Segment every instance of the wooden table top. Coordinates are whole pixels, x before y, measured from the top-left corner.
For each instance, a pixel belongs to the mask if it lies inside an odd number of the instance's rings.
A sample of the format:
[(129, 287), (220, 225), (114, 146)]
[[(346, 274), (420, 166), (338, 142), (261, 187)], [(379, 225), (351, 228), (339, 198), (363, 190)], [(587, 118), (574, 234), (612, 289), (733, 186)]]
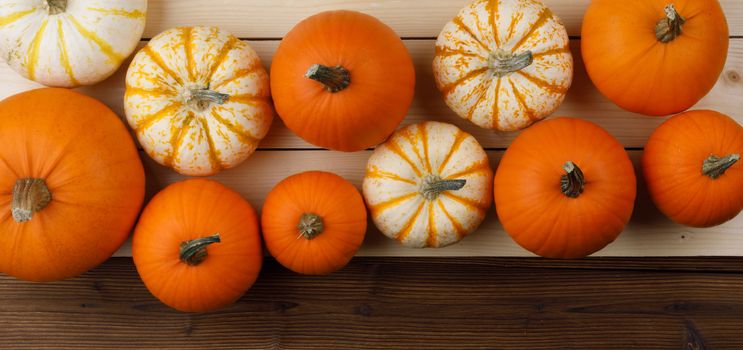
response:
[(174, 311), (152, 297), (140, 280), (130, 258), (114, 258), (80, 277), (59, 283), (35, 284), (0, 276), (0, 348), (139, 349), (425, 349), (636, 349), (713, 350), (743, 348), (743, 258), (594, 258), (576, 261), (558, 261), (533, 258), (365, 258), (355, 258), (348, 267), (332, 275), (321, 277), (299, 276), (268, 258), (256, 285), (234, 305), (214, 313), (190, 314)]
[[(497, 133), (480, 128), (458, 116), (446, 106), (434, 83), (432, 68), (435, 39), (444, 25), (466, 4), (467, 0), (427, 0), (423, 6), (420, 1), (368, 0), (343, 1), (329, 0), (294, 1), (258, 0), (223, 1), (181, 0), (150, 0), (144, 37), (141, 46), (150, 38), (167, 29), (178, 26), (211, 25), (219, 26), (248, 41), (268, 68), (282, 36), (303, 18), (321, 11), (335, 9), (359, 10), (377, 17), (389, 25), (402, 37), (414, 60), (417, 79), (413, 104), (401, 126), (425, 120), (436, 120), (452, 123), (475, 136), (490, 154), (494, 169), (502, 152), (519, 133)], [(259, 150), (240, 166), (222, 172), (212, 178), (240, 192), (259, 210), (269, 190), (287, 175), (307, 170), (323, 170), (338, 173), (359, 187), (370, 151), (347, 153), (328, 151), (309, 144), (288, 130), (277, 116), (268, 135), (259, 145)], [(638, 199), (632, 220), (617, 240), (594, 255), (604, 256), (743, 256), (743, 235), (735, 234), (743, 231), (743, 215), (715, 228), (699, 229), (684, 227), (673, 223), (661, 215), (649, 200), (643, 181), (639, 178)], [(545, 4), (564, 22), (571, 38), (571, 48), (575, 62), (574, 80), (565, 101), (555, 114), (582, 118), (599, 124), (622, 142), (636, 165), (648, 136), (665, 118), (647, 117), (624, 111), (603, 97), (588, 80), (580, 55), (580, 24), (589, 0), (545, 0)], [(358, 256), (533, 256), (510, 239), (496, 219), (495, 210), (490, 210), (480, 229), (456, 245), (438, 250), (409, 250), (385, 238), (371, 225), (366, 242), (358, 252)], [(721, 0), (727, 18), (731, 37), (727, 63), (715, 87), (694, 109), (715, 109), (732, 117), (742, 124), (743, 72), (743, 0)], [(123, 117), (124, 80), (128, 60), (115, 75), (100, 84), (77, 89), (102, 101)], [(157, 164), (142, 152), (146, 170), (148, 198), (166, 185), (186, 178)], [(4, 63), (0, 63), (0, 98), (41, 86), (19, 76)], [(132, 256), (128, 242), (115, 256)]]
[[(743, 349), (743, 256), (743, 226), (743, 215), (715, 228), (695, 229), (677, 225), (664, 218), (651, 203), (641, 179), (633, 218), (620, 238), (590, 259), (565, 261), (538, 259), (516, 245), (503, 231), (492, 209), (481, 228), (458, 244), (442, 249), (411, 250), (385, 238), (371, 226), (364, 245), (348, 267), (328, 277), (296, 276), (268, 257), (257, 283), (237, 304), (215, 313), (187, 314), (169, 309), (148, 293), (134, 268), (128, 243), (108, 262), (76, 279), (46, 284), (27, 283), (0, 274), (0, 348), (141, 349), (230, 348), (277, 349)], [(140, 46), (159, 32), (176, 26), (217, 25), (248, 41), (268, 68), (282, 36), (303, 18), (320, 11), (343, 8), (367, 12), (388, 24), (402, 37), (414, 60), (417, 76), (415, 100), (402, 126), (425, 120), (447, 121), (474, 135), (490, 154), (493, 167), (516, 133), (495, 133), (479, 128), (449, 111), (434, 84), (431, 68), (435, 39), (444, 24), (454, 16), (467, 0), (350, 0), (244, 0), (240, 1), (150, 0), (145, 34)], [(307, 169), (335, 171), (359, 186), (370, 151), (343, 153), (316, 148), (294, 135), (276, 118), (267, 138), (262, 141), (257, 152), (242, 165), (212, 177), (239, 192), (259, 210), (268, 191), (284, 177)], [(665, 118), (646, 117), (623, 111), (604, 98), (590, 83), (580, 58), (580, 23), (589, 0), (543, 0), (566, 24), (576, 65), (573, 85), (557, 113), (592, 120), (620, 139), (636, 165), (648, 136)], [(693, 108), (716, 109), (743, 123), (743, 0), (722, 0), (731, 34), (728, 61), (714, 89)], [(124, 74), (129, 61), (112, 77), (97, 85), (77, 89), (104, 102), (123, 118)], [(148, 198), (164, 187), (185, 177), (156, 164), (142, 152), (148, 179)], [(0, 62), (0, 98), (37, 87)]]

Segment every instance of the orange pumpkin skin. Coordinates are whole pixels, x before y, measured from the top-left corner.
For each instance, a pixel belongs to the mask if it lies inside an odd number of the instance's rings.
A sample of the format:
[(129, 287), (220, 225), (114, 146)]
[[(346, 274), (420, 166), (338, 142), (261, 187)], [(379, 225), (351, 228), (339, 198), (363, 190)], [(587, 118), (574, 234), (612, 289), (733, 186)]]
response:
[(362, 197), (356, 188), (348, 181), (333, 173), (317, 171), (309, 171), (290, 176), (282, 181), (273, 188), (266, 199), (262, 211), (262, 227), (267, 249), (281, 264), (297, 273), (315, 275), (329, 274), (345, 266), (351, 259), (364, 240), (367, 223), (367, 213)]
[[(257, 215), (251, 205), (236, 192), (212, 180), (192, 179), (170, 185), (155, 196), (145, 208), (134, 232), (132, 251), (133, 259), (140, 276), (150, 292), (164, 303), (178, 310), (186, 312), (203, 312), (217, 309), (234, 303), (253, 285), (261, 269), (263, 256)], [(219, 233), (219, 241), (203, 247), (206, 254), (201, 261), (197, 252), (192, 260), (182, 259), (181, 243), (212, 237)]]
[[(664, 214), (677, 223), (695, 227), (710, 227), (726, 222), (740, 213), (743, 208), (743, 162), (739, 160), (743, 153), (743, 128), (734, 120), (727, 116), (717, 112), (708, 110), (697, 110), (686, 112), (672, 117), (659, 126), (650, 137), (643, 153), (642, 164), (643, 171), (650, 195), (656, 205)], [(718, 165), (726, 168), (715, 179), (713, 174), (705, 175), (703, 165), (712, 155), (721, 158), (729, 160)]]
[[(107, 107), (94, 99), (67, 89), (44, 88), (17, 94), (0, 102), (0, 139), (3, 145), (0, 149), (0, 252), (0, 271), (24, 280), (39, 281), (52, 281), (76, 276), (100, 264), (112, 255), (126, 239), (131, 231), (144, 199), (144, 171), (135, 145), (123, 122)], [(17, 207), (14, 199), (16, 191), (20, 198), (27, 198), (43, 207), (37, 207), (38, 211), (25, 211), (22, 204)], [(20, 179), (36, 178), (32, 193), (16, 187)], [(34, 193), (42, 194), (46, 188), (51, 200), (44, 207)]]
[[(276, 52), (271, 65), (271, 91), (277, 112), (288, 128), (310, 143), (318, 146), (341, 151), (357, 151), (376, 145), (388, 137), (405, 116), (413, 98), (415, 75), (412, 60), (405, 46), (394, 31), (374, 17), (354, 11), (330, 11), (311, 16), (298, 24), (284, 37)], [(311, 67), (318, 64), (327, 67), (341, 66), (348, 71), (350, 83), (339, 91), (335, 92), (328, 91), (325, 84), (306, 77)]]
[[(578, 258), (587, 256), (603, 248), (617, 237), (630, 219), (636, 194), (636, 180), (632, 164), (622, 145), (602, 128), (590, 122), (578, 119), (561, 117), (540, 122), (520, 134), (505, 152), (495, 175), (495, 200), (497, 213), (505, 229), (518, 244), (538, 255), (553, 258)], [(575, 184), (573, 175), (578, 176), (577, 169), (581, 170), (584, 178), (582, 192), (576, 190), (581, 186), (568, 186), (564, 191), (562, 181)], [(569, 175), (565, 166), (571, 161), (577, 168)]]
[[(660, 116), (681, 112), (691, 107), (709, 92), (715, 84), (725, 64), (728, 48), (728, 29), (726, 19), (717, 0), (654, 0), (634, 1), (594, 0), (588, 8), (583, 19), (581, 38), (582, 55), (589, 76), (601, 93), (624, 109), (645, 115)], [(664, 40), (671, 40), (665, 43), (656, 36), (656, 25), (662, 20), (667, 23), (666, 6), (673, 3), (676, 13), (686, 20), (680, 26), (680, 34), (674, 38), (667, 26), (662, 26), (660, 33), (665, 33)]]

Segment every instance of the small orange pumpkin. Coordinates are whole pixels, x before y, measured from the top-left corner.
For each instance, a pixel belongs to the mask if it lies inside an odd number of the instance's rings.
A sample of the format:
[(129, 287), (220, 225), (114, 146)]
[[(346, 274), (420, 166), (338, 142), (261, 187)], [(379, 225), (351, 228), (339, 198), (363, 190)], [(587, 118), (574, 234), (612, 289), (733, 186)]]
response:
[(253, 285), (260, 271), (263, 257), (257, 216), (251, 205), (236, 192), (212, 180), (194, 179), (172, 184), (157, 194), (145, 208), (134, 233), (132, 251), (133, 259), (140, 276), (150, 292), (164, 303), (178, 310), (188, 312), (201, 312), (213, 310), (232, 304), (238, 299)]
[(124, 124), (108, 107), (92, 98), (67, 89), (44, 88), (18, 94), (0, 102), (0, 207), (0, 271), (21, 279), (36, 281), (60, 280), (78, 275), (100, 264), (110, 257), (128, 237), (144, 199), (145, 180), (143, 167), (135, 145)]
[(637, 1), (593, 0), (584, 15), (581, 36), (581, 51), (588, 75), (602, 94), (619, 106), (630, 111), (655, 116), (660, 116), (681, 112), (691, 107), (709, 92), (715, 84), (725, 64), (729, 45), (728, 28), (724, 14), (717, 0), (649, 0)]
[(297, 24), (283, 39), (276, 52), (271, 65), (271, 91), (277, 112), (288, 128), (310, 143), (318, 146), (341, 151), (358, 151), (378, 144), (390, 135), (405, 116), (412, 101), (415, 81), (415, 74), (411, 57), (397, 34), (390, 28), (374, 17), (354, 11), (329, 11), (312, 16)]
[(697, 110), (683, 113), (670, 118), (658, 127), (650, 137), (644, 150), (642, 163), (644, 176), (651, 196), (656, 205), (663, 213), (674, 221), (688, 226), (703, 227), (715, 226), (733, 218), (743, 210), (743, 163), (739, 160), (743, 152), (743, 128), (734, 120), (718, 112), (707, 110)]
[(359, 192), (351, 183), (339, 176), (329, 172), (309, 171), (288, 177), (275, 186), (267, 197), (262, 210), (262, 226), (264, 238), (269, 252), (284, 266), (298, 273), (318, 275), (331, 273), (343, 267), (348, 263), (364, 240), (367, 223), (367, 215), (363, 200)]
[(589, 255), (603, 248), (617, 237), (630, 219), (636, 194), (636, 180), (632, 164), (622, 145), (604, 129), (588, 121), (563, 117), (540, 122), (520, 134), (505, 152), (495, 175), (495, 198), (497, 213), (505, 229), (514, 240), (523, 247), (541, 256), (555, 258), (577, 258)]

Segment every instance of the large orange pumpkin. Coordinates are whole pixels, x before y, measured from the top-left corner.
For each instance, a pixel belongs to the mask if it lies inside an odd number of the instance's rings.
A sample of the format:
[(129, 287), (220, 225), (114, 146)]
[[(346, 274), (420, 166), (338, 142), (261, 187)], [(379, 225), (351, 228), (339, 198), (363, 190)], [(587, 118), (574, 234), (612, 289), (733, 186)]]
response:
[(45, 88), (26, 92), (5, 99), (0, 104), (0, 222), (0, 271), (24, 280), (49, 281), (72, 277), (91, 269), (109, 258), (127, 238), (139, 212), (144, 198), (144, 171), (135, 145), (123, 123), (109, 108), (94, 99), (69, 90)]
[(577, 258), (586, 256), (600, 250), (616, 238), (630, 219), (636, 194), (636, 180), (632, 164), (622, 145), (602, 128), (588, 121), (564, 117), (545, 121), (536, 124), (519, 135), (504, 154), (495, 176), (495, 198), (497, 213), (505, 229), (515, 241), (523, 247), (541, 256), (556, 258)]
[(709, 92), (716, 82), (725, 64), (728, 47), (728, 29), (725, 17), (717, 0), (652, 0), (634, 1), (594, 0), (588, 8), (583, 19), (581, 38), (582, 55), (589, 76), (598, 89), (608, 98), (621, 107), (633, 112), (657, 116), (673, 114), (688, 109)]
[(145, 208), (135, 230), (132, 249), (133, 259), (140, 276), (151, 293), (164, 303), (180, 311), (201, 312), (217, 309), (233, 303), (243, 295), (257, 279), (263, 259), (258, 219), (252, 206), (236, 192), (212, 180), (192, 179), (170, 185), (155, 196)]
[(415, 81), (414, 67), (410, 55), (400, 39), (393, 30), (372, 16), (352, 11), (330, 11), (312, 16), (297, 24), (284, 38), (278, 48), (271, 65), (271, 91), (277, 112), (288, 128), (310, 143), (326, 148), (343, 151), (358, 151), (378, 144), (391, 134), (406, 114), (412, 100)]
[(643, 172), (651, 196), (657, 207), (667, 216), (678, 223), (698, 227), (707, 227), (720, 224), (731, 219), (743, 210), (743, 163), (739, 160), (743, 152), (743, 128), (734, 119), (714, 111), (699, 110), (682, 113), (667, 120), (653, 132), (647, 143), (643, 156)]
[(269, 252), (284, 266), (296, 272), (304, 274), (327, 274), (342, 268), (348, 263), (362, 243), (365, 235), (367, 223), (366, 209), (361, 195), (353, 185), (341, 177), (332, 173), (316, 171), (310, 171), (290, 176), (282, 181), (272, 189), (265, 201), (262, 211), (262, 225), (264, 238)]

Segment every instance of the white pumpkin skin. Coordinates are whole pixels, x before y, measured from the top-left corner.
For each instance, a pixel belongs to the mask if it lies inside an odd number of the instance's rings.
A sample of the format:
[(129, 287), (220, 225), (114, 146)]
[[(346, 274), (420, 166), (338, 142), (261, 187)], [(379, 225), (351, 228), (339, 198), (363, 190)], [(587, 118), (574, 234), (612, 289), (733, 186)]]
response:
[[(427, 247), (443, 247), (457, 242), (480, 225), (492, 203), (493, 174), (487, 155), (475, 138), (450, 124), (429, 121), (405, 127), (395, 132), (387, 141), (376, 148), (368, 162), (363, 183), (363, 193), (376, 227), (388, 237), (398, 240), (405, 246), (418, 248)], [(439, 193), (424, 193), (430, 180), (464, 180), (464, 186), (459, 189), (446, 190)]]
[(186, 175), (205, 176), (239, 164), (255, 151), (259, 142), (269, 130), (273, 117), (268, 76), (258, 56), (250, 46), (227, 32), (215, 27), (172, 28), (156, 36), (135, 56), (128, 70), (126, 80), (125, 109), (128, 121), (146, 152), (159, 163)]
[(478, 0), (469, 4), (450, 22), (444, 27), (436, 42), (436, 52), (433, 64), (435, 80), (445, 99), (447, 105), (459, 115), (482, 127), (502, 131), (512, 131), (522, 129), (554, 112), (562, 102), (572, 82), (573, 70), (573, 60), (568, 44), (568, 36), (562, 22), (538, 0)]
[(140, 40), (144, 29), (147, 6), (147, 0), (14, 0), (0, 6), (0, 54), (15, 71), (27, 78), (48, 86), (61, 87), (70, 87), (95, 84), (107, 78), (115, 72), (136, 47)]

